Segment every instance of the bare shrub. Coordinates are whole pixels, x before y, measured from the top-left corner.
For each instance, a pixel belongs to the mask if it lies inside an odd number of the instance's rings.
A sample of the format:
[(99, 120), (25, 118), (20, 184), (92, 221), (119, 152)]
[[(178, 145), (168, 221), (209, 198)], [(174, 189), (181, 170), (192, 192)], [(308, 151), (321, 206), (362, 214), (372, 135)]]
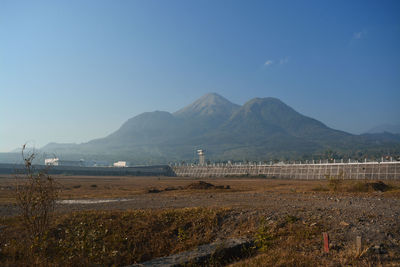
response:
[(329, 187), (332, 191), (337, 192), (341, 187), (343, 183), (344, 179), (344, 174), (341, 170), (340, 173), (336, 176), (332, 175), (332, 176), (328, 174), (329, 175), (325, 175), (325, 176), (329, 183), (328, 184)]
[(58, 196), (58, 189), (53, 178), (47, 173), (47, 169), (36, 171), (32, 163), (36, 156), (35, 152), (31, 152), (27, 155), (24, 154), (25, 144), (21, 151), (24, 162), (24, 171), (22, 176), (18, 175), (16, 177), (16, 202), (19, 209), (19, 213), (22, 224), (26, 232), (28, 239), (26, 244), (28, 247), (26, 252), (35, 257), (36, 261), (45, 255), (48, 244), (48, 235), (52, 216)]

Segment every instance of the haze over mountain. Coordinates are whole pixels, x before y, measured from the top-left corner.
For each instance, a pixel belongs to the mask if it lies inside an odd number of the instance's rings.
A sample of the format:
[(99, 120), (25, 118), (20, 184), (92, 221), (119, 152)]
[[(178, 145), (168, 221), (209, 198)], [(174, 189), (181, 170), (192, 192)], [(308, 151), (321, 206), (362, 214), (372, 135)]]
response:
[(79, 144), (63, 144), (51, 143), (45, 146), (40, 150), (69, 158), (88, 155), (117, 160), (127, 160), (137, 164), (144, 164), (165, 163), (173, 161), (190, 161), (196, 159), (195, 150), (204, 148), (208, 159), (217, 160), (269, 160), (273, 158), (299, 158), (305, 155), (321, 155), (327, 150), (341, 151), (350, 153), (356, 151), (396, 150), (400, 152), (400, 135), (385, 134), (385, 136), (370, 134), (357, 136), (345, 132), (332, 129), (320, 122), (299, 113), (278, 99), (272, 97), (251, 99), (242, 106), (235, 104), (215, 93), (205, 95), (191, 104), (173, 113), (162, 111), (146, 112), (129, 119), (116, 131), (108, 136), (85, 143)]

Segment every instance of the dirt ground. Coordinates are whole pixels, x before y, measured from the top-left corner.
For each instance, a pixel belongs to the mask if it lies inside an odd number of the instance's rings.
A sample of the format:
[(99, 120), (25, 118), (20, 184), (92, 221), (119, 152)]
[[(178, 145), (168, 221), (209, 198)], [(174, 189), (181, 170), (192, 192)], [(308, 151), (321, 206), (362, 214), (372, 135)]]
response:
[[(55, 177), (61, 188), (60, 198), (64, 200), (74, 200), (89, 199), (95, 200), (108, 199), (119, 200), (114, 202), (87, 204), (59, 204), (57, 208), (58, 212), (66, 212), (82, 210), (124, 210), (199, 207), (212, 207), (233, 209), (230, 215), (226, 220), (231, 222), (258, 221), (262, 218), (268, 221), (275, 222), (285, 217), (296, 217), (305, 225), (312, 226), (317, 224), (329, 230), (332, 248), (340, 248), (353, 244), (357, 236), (362, 236), (365, 246), (377, 248), (377, 253), (382, 253), (383, 258), (389, 250), (391, 255), (400, 255), (400, 181), (390, 181), (386, 183), (397, 189), (385, 192), (377, 191), (364, 192), (328, 191), (328, 181), (302, 181), (248, 178), (219, 178), (202, 180), (215, 186), (207, 189), (188, 188), (189, 184), (197, 183), (199, 179), (187, 178), (149, 177), (89, 177), (59, 176)], [(0, 180), (0, 216), (5, 217), (15, 215), (17, 211), (13, 198), (15, 190), (15, 179), (4, 175)], [(347, 182), (344, 186), (348, 186), (356, 182)], [(221, 232), (220, 238), (224, 238), (225, 233)], [(231, 233), (233, 229), (224, 229)], [(234, 227), (235, 223), (228, 223)], [(238, 233), (239, 236), (247, 233)], [(315, 246), (315, 250), (321, 249)]]

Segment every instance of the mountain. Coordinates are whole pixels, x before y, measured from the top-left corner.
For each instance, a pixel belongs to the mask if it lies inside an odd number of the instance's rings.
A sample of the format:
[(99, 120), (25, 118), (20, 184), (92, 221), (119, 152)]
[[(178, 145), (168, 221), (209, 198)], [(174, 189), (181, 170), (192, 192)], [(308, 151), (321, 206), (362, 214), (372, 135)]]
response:
[(240, 106), (232, 103), (226, 99), (219, 95), (215, 93), (210, 93), (203, 96), (191, 104), (177, 111), (173, 115), (179, 118), (188, 119), (205, 119), (209, 120), (212, 119), (218, 121), (223, 121), (227, 119), (236, 111), (240, 108)]
[(286, 134), (291, 136), (309, 139), (317, 139), (322, 136), (325, 137), (332, 134), (337, 136), (348, 135), (342, 132), (336, 131), (329, 128), (322, 123), (314, 119), (302, 115), (278, 99), (269, 97), (270, 98), (256, 98), (251, 100), (246, 103), (229, 119), (223, 127), (229, 129), (227, 130), (234, 129), (240, 132), (248, 131), (254, 133), (254, 130), (260, 131), (257, 135), (274, 134)]
[(400, 124), (383, 124), (376, 126), (367, 131), (367, 133), (371, 134), (388, 132), (389, 133), (396, 134), (400, 134)]
[(297, 159), (305, 155), (321, 155), (326, 151), (338, 151), (349, 154), (354, 153), (400, 150), (400, 138), (396, 135), (354, 135), (329, 128), (324, 124), (312, 118), (302, 115), (278, 99), (272, 97), (251, 99), (242, 106), (232, 103), (218, 94), (212, 93), (205, 95), (191, 104), (173, 113), (163, 111), (145, 112), (126, 121), (119, 129), (108, 136), (81, 144), (56, 144), (52, 143), (42, 148), (42, 151), (70, 157), (75, 156), (80, 158), (84, 155), (101, 159), (119, 160), (124, 159), (137, 164), (166, 163), (172, 161), (191, 161), (197, 158), (195, 151), (200, 148), (205, 150), (207, 158), (213, 160), (269, 160), (273, 158), (293, 158)]
[(173, 113), (174, 116), (184, 122), (184, 127), (183, 127), (186, 137), (197, 137), (202, 135), (217, 128), (232, 116), (232, 114), (240, 108), (240, 106), (229, 101), (216, 93), (210, 93), (205, 95), (191, 104)]
[(243, 159), (247, 158), (260, 160), (264, 158), (281, 157), (298, 158), (305, 154), (313, 154), (318, 151), (324, 151), (331, 148), (346, 147), (342, 144), (348, 144), (354, 141), (354, 136), (350, 134), (332, 129), (317, 120), (307, 117), (299, 113), (278, 99), (270, 97), (266, 98), (255, 98), (247, 102), (235, 112), (232, 115), (227, 121), (213, 132), (208, 134), (204, 146), (213, 152), (218, 152), (221, 146), (225, 147), (224, 157), (231, 157), (235, 159)]

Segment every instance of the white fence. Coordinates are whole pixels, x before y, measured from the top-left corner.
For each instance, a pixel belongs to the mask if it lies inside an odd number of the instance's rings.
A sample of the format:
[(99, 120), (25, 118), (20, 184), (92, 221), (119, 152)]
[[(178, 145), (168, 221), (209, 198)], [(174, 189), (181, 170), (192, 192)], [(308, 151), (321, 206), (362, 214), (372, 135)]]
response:
[(171, 166), (177, 176), (186, 177), (218, 177), (241, 176), (261, 176), (270, 178), (293, 179), (315, 180), (320, 179), (326, 179), (327, 176), (332, 176), (347, 179), (393, 180), (400, 180), (400, 162), (394, 161), (392, 162), (367, 162), (337, 163), (294, 164), (254, 165), (246, 165), (218, 164), (203, 166), (196, 165), (176, 166)]

